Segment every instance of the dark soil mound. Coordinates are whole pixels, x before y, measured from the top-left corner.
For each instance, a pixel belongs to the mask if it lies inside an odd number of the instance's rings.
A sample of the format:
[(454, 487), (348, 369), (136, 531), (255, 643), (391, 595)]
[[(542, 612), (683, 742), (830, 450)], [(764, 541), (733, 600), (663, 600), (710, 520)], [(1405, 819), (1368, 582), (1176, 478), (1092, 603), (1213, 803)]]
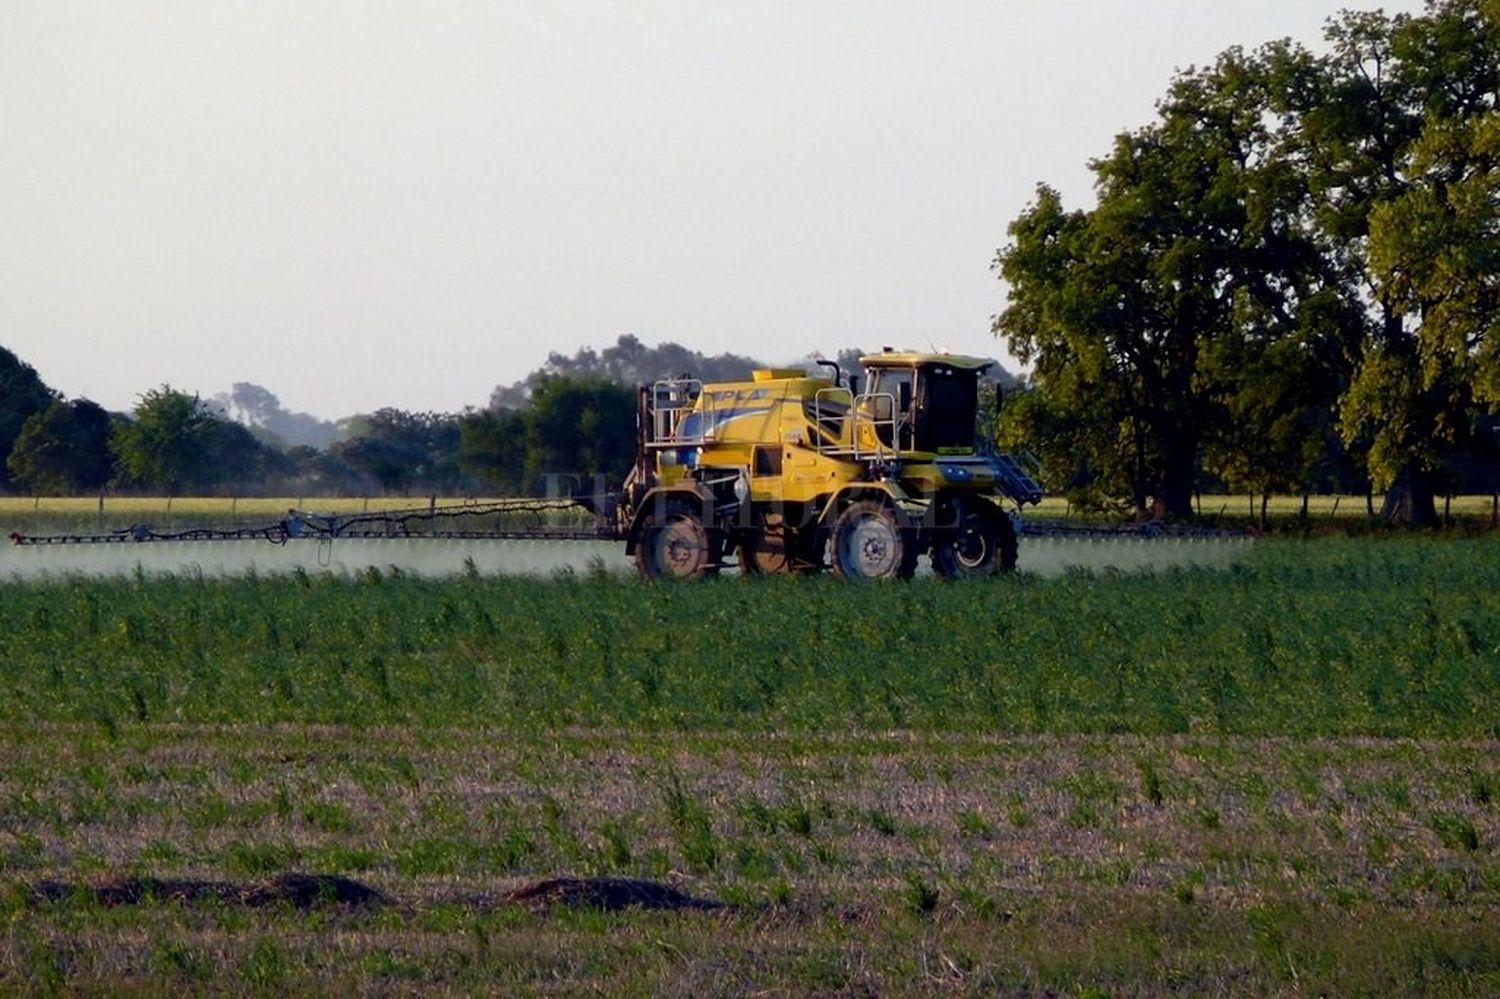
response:
[(109, 907), (140, 904), (153, 901), (170, 901), (189, 902), (210, 898), (233, 900), (238, 888), (233, 883), (190, 879), (173, 879), (149, 877), (130, 877), (79, 884), (49, 880), (39, 882), (32, 886), (31, 895), (35, 901), (57, 901), (72, 898), (90, 898), (101, 905)]
[(246, 886), (240, 893), (240, 899), (247, 905), (260, 906), (286, 902), (298, 908), (312, 908), (317, 906), (334, 904), (351, 907), (368, 907), (388, 904), (390, 900), (382, 893), (354, 879), (335, 875), (313, 875), (298, 873), (286, 873), (263, 882)]
[(382, 893), (359, 882), (342, 876), (286, 873), (265, 881), (246, 884), (206, 880), (141, 877), (111, 879), (89, 884), (75, 884), (48, 880), (39, 882), (30, 889), (35, 901), (53, 901), (82, 896), (91, 897), (101, 905), (108, 907), (167, 901), (190, 902), (211, 899), (251, 906), (265, 906), (281, 903), (304, 909), (325, 905), (340, 905), (354, 907), (382, 905), (389, 901)]
[(543, 909), (558, 906), (595, 908), (616, 911), (634, 907), (649, 909), (682, 910), (712, 910), (724, 908), (723, 903), (688, 895), (664, 884), (652, 881), (622, 878), (592, 878), (582, 879), (565, 877), (542, 880), (508, 893), (504, 898), (504, 902), (534, 909)]
[[(224, 881), (146, 877), (112, 878), (84, 884), (45, 879), (32, 885), (29, 893), (34, 903), (88, 898), (102, 906), (111, 907), (167, 902), (191, 903), (207, 900), (253, 907), (286, 905), (303, 910), (335, 905), (350, 908), (378, 907), (393, 904), (391, 897), (357, 880), (337, 875), (286, 873), (260, 881), (245, 883)], [(656, 881), (621, 878), (561, 878), (540, 880), (504, 895), (499, 903), (543, 910), (558, 906), (617, 911), (632, 908), (656, 910), (713, 910), (727, 908), (722, 902), (695, 897)], [(465, 904), (492, 909), (494, 897), (465, 899)]]

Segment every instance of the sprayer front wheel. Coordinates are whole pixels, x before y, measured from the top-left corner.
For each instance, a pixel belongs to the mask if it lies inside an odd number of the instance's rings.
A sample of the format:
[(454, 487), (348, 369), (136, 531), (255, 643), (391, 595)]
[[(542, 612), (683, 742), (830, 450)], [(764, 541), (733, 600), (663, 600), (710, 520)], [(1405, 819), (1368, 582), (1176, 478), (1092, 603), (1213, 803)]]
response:
[(712, 536), (699, 513), (681, 504), (672, 504), (659, 521), (653, 519), (642, 531), (636, 551), (637, 568), (644, 577), (652, 579), (700, 579), (717, 563)]
[(842, 578), (860, 580), (907, 579), (915, 572), (917, 548), (911, 531), (903, 527), (895, 510), (885, 503), (873, 500), (864, 500), (852, 504), (840, 515), (833, 527), (830, 546), (831, 562), (834, 572)]
[(956, 580), (990, 575), (996, 571), (1009, 572), (1014, 570), (1017, 559), (1017, 544), (1014, 529), (1008, 517), (998, 511), (990, 512), (961, 507), (955, 526), (939, 531), (934, 539), (932, 557), (934, 571), (941, 577)]

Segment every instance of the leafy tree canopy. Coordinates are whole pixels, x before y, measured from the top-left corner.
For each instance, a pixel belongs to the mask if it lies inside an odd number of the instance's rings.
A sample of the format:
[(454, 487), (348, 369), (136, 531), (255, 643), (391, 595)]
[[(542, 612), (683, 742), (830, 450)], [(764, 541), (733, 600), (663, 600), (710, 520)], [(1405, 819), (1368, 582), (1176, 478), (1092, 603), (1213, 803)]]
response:
[[(34, 368), (23, 362), (14, 353), (0, 346), (0, 459), (8, 456), (28, 419), (36, 413), (44, 410), (60, 397), (42, 382)], [(0, 461), (0, 489), (10, 484), (7, 462)]]
[(1486, 414), (1500, 408), (1500, 268), (1500, 6), (1490, 0), (1434, 0), (1421, 17), (1346, 12), (1329, 22), (1329, 51), (1320, 57), (1287, 42), (1225, 52), (1211, 67), (1184, 72), (1173, 82), (1153, 124), (1118, 137), (1111, 152), (1093, 163), (1098, 198), (1093, 209), (1069, 211), (1046, 186), (1010, 229), (1011, 241), (995, 258), (1010, 299), (994, 328), (1033, 369), (1034, 403), (1013, 408), (1012, 423), (1052, 437), (1035, 441), (1053, 482), (1119, 488), (1141, 510), (1150, 496), (1173, 514), (1188, 513), (1191, 489), (1209, 472), (1242, 489), (1310, 489), (1344, 447), (1358, 453), (1376, 486), (1392, 488), (1386, 511), (1395, 519), (1431, 520), (1434, 488), (1455, 481), (1455, 467)]
[(7, 464), (14, 484), (34, 494), (70, 495), (103, 488), (113, 476), (113, 456), (110, 450), (111, 416), (103, 408), (85, 398), (69, 402), (55, 400), (45, 409), (33, 414), (26, 422), (11, 451)]
[(189, 395), (165, 385), (142, 394), (133, 412), (133, 419), (116, 425), (110, 435), (119, 477), (125, 483), (147, 486), (174, 495), (186, 489), (210, 489), (224, 483), (260, 480), (270, 474), (286, 471), (287, 464), (239, 424), (215, 416), (196, 395)]

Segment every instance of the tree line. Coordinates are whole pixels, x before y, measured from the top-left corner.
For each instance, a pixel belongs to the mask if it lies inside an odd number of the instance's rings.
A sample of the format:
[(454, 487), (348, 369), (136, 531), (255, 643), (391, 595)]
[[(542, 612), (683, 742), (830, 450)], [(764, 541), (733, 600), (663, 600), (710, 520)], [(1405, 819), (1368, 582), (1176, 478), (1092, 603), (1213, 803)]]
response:
[(1038, 454), (1049, 486), (1082, 502), (1187, 516), (1195, 490), (1216, 486), (1252, 493), (1342, 491), (1367, 485), (1384, 492), (1388, 519), (1431, 523), (1437, 495), (1500, 490), (1500, 38), (1500, 8), (1488, 0), (1433, 0), (1421, 16), (1345, 11), (1326, 25), (1327, 53), (1317, 54), (1289, 41), (1224, 52), (1211, 66), (1183, 71), (1173, 80), (1151, 124), (1118, 136), (1109, 152), (1091, 163), (1098, 202), (1090, 209), (1072, 209), (1046, 184), (1012, 226), (994, 265), (1009, 294), (993, 329), (1032, 370), (1030, 389), (1015, 398), (1002, 423), (1003, 442)]
[[(537, 495), (622, 481), (634, 458), (636, 385), (689, 372), (704, 379), (742, 379), (765, 362), (736, 355), (706, 356), (672, 342), (650, 347), (628, 334), (602, 352), (585, 347), (572, 356), (555, 353), (525, 380), (495, 389), (488, 407), (451, 414), (385, 408), (331, 422), (287, 411), (269, 390), (245, 382), (209, 400), (164, 385), (142, 393), (130, 413), (111, 413), (88, 399), (68, 400), (46, 385), (31, 366), (0, 346), (0, 491), (73, 496), (107, 489), (147, 491), (166, 495), (230, 493), (244, 495), (475, 494)], [(860, 350), (848, 349), (837, 354), (847, 369), (856, 363)], [(324, 447), (296, 441), (326, 440)]]

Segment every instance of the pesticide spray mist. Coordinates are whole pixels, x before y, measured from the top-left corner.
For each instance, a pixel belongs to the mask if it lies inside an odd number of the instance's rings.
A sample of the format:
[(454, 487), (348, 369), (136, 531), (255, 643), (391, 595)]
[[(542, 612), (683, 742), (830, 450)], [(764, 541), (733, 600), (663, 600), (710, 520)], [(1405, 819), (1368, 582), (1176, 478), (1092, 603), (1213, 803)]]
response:
[[(214, 577), (284, 574), (299, 570), (315, 574), (353, 575), (373, 569), (437, 578), (468, 573), (549, 576), (557, 573), (602, 571), (626, 575), (635, 573), (633, 561), (625, 556), (622, 544), (604, 541), (423, 539), (292, 539), (282, 544), (242, 540), (17, 546), (0, 545), (0, 578), (28, 581), (80, 576), (175, 575)], [(1048, 577), (1078, 570), (1097, 572), (1129, 572), (1194, 567), (1224, 567), (1243, 558), (1252, 544), (1246, 539), (1168, 539), (1025, 537), (1020, 545), (1020, 570)]]

